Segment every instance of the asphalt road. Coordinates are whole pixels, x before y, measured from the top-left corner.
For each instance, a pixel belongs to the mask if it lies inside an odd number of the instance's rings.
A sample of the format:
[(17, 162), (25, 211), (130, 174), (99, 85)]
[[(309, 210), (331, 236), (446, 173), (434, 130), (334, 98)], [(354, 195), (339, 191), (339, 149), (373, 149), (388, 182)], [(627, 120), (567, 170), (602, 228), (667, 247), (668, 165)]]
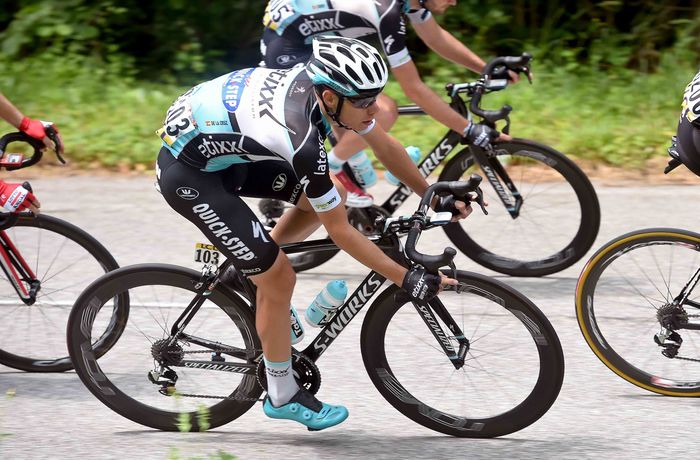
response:
[[(362, 314), (353, 322), (318, 363), (323, 374), (322, 399), (347, 405), (351, 417), (341, 426), (314, 434), (295, 424), (266, 419), (259, 405), (232, 423), (206, 433), (165, 433), (145, 428), (114, 413), (91, 396), (73, 372), (58, 374), (29, 374), (0, 366), (0, 392), (11, 391), (15, 396), (0, 399), (0, 458), (209, 458), (220, 450), (243, 458), (455, 458), (695, 458), (698, 448), (700, 400), (660, 397), (634, 387), (613, 374), (598, 361), (583, 340), (575, 320), (573, 294), (583, 260), (562, 273), (538, 279), (518, 279), (497, 275), (499, 279), (520, 290), (544, 311), (559, 334), (566, 358), (566, 376), (559, 399), (545, 416), (530, 427), (501, 439), (485, 440), (456, 439), (430, 431), (404, 417), (383, 400), (366, 375), (358, 347)], [(75, 177), (36, 178), (32, 183), (47, 213), (66, 219), (88, 231), (110, 249), (121, 265), (143, 262), (165, 262), (197, 267), (192, 258), (194, 243), (202, 240), (195, 227), (171, 211), (153, 188), (153, 177)], [(663, 226), (697, 229), (697, 214), (700, 189), (696, 186), (643, 186), (609, 187), (596, 183), (604, 219), (594, 249), (621, 233), (644, 227)], [(341, 277), (357, 284), (367, 271), (343, 253), (328, 264), (299, 276), (294, 301), (301, 311), (327, 280)], [(439, 228), (421, 240), (421, 248), (434, 254), (449, 243)], [(489, 273), (460, 254), (457, 259), (459, 268)], [(500, 238), (505, 246), (518, 236), (505, 233)], [(386, 194), (389, 187), (381, 185), (374, 194)], [(517, 379), (518, 369), (509, 369)], [(401, 209), (411, 212), (410, 203)]]

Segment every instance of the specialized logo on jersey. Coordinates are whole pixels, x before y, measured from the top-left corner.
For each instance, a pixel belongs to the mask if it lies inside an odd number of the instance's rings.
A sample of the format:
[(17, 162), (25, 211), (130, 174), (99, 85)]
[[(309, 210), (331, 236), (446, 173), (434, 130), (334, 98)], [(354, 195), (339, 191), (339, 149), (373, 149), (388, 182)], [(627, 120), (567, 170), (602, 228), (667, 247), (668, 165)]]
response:
[(269, 241), (266, 237), (261, 222), (257, 221), (251, 221), (252, 225), (252, 233), (254, 238), (259, 239), (266, 243), (269, 243)]
[(384, 40), (385, 49), (387, 54), (391, 54), (391, 48), (395, 41), (392, 35), (391, 34), (387, 36), (386, 36)]
[(235, 112), (238, 107), (249, 76), (250, 76), (255, 69), (252, 68), (234, 72), (230, 75), (222, 87), (222, 101), (225, 107), (228, 112)]
[(185, 200), (193, 200), (195, 199), (199, 196), (199, 192), (195, 189), (188, 187), (180, 187), (176, 190), (176, 194), (181, 198)]
[(282, 173), (279, 173), (275, 178), (273, 182), (272, 189), (277, 192), (282, 190), (285, 186), (287, 182), (287, 178), (286, 174)]
[(299, 31), (304, 37), (322, 32), (342, 29), (343, 25), (339, 21), (339, 13), (336, 13), (335, 17), (315, 19), (315, 16), (309, 16), (309, 18), (304, 20), (299, 26)]

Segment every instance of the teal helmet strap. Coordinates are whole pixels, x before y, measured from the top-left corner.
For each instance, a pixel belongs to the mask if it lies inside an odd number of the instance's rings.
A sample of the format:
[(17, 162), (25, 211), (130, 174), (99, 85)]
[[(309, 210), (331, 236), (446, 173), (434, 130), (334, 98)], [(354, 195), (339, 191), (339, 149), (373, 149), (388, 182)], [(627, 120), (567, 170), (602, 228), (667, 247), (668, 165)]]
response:
[[(345, 97), (333, 91), (338, 97), (338, 103), (335, 111), (332, 111), (327, 105), (324, 99), (323, 100), (322, 92), (324, 88), (323, 86), (319, 87), (316, 87), (318, 95), (323, 105), (325, 111), (332, 120), (341, 127), (347, 130), (353, 130), (341, 122), (339, 117), (345, 98)], [(332, 90), (326, 87), (326, 89)]]

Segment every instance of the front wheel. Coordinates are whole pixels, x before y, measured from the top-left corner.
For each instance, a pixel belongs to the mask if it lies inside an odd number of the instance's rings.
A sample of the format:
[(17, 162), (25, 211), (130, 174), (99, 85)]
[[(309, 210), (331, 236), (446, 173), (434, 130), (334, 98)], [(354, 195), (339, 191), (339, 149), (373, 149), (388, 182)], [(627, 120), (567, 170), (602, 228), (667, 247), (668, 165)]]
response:
[[(0, 357), (0, 363), (18, 369), (31, 372), (62, 372), (72, 368), (65, 342), (65, 328), (72, 305), (83, 289), (99, 276), (119, 266), (108, 250), (93, 237), (78, 227), (60, 219), (42, 214), (37, 216), (21, 215), (13, 226), (3, 231), (0, 237), (3, 247), (14, 247), (13, 255), (24, 260), (40, 284), (34, 304), (27, 305), (19, 298), (10, 281), (14, 276), (0, 270)], [(105, 324), (106, 328), (94, 336), (98, 350), (106, 348), (119, 336), (113, 322)], [(127, 299), (119, 298), (114, 301), (114, 321), (125, 311)]]
[[(68, 347), (78, 375), (89, 390), (110, 409), (139, 424), (166, 431), (202, 431), (222, 425), (242, 415), (255, 404), (262, 391), (257, 382), (255, 371), (262, 352), (250, 307), (237, 295), (220, 284), (206, 297), (198, 296), (196, 289), (200, 283), (200, 274), (188, 269), (164, 264), (141, 264), (122, 268), (103, 276), (87, 287), (77, 300), (69, 318), (68, 331)], [(104, 323), (111, 320), (114, 298), (129, 296), (128, 320), (120, 324), (121, 338), (101, 356), (93, 347), (93, 334), (103, 329)], [(185, 309), (196, 298), (203, 302), (200, 309), (191, 317), (181, 333), (174, 335), (171, 329)]]
[[(477, 171), (471, 147), (464, 148), (447, 165), (438, 180), (459, 180), (473, 172), (480, 172), (484, 177), (482, 189), (489, 204), (489, 216), (476, 212), (465, 221), (444, 226), (444, 230), (452, 243), (474, 261), (492, 270), (513, 276), (543, 276), (563, 270), (578, 261), (591, 247), (598, 233), (600, 222), (600, 209), (595, 189), (580, 168), (563, 154), (545, 145), (522, 138), (495, 144), (493, 152), (486, 153), (495, 168)], [(505, 181), (495, 172), (501, 165), (522, 198), (522, 204), (516, 218), (509, 213), (500, 197), (502, 193), (513, 199)], [(495, 186), (489, 180), (496, 180), (499, 185)]]
[(580, 328), (587, 343), (599, 359), (616, 374), (636, 386), (655, 393), (673, 396), (700, 396), (700, 347), (697, 330), (690, 330), (693, 325), (700, 326), (700, 290), (696, 285), (700, 269), (700, 234), (677, 229), (657, 228), (632, 232), (616, 238), (597, 251), (585, 266), (579, 278), (576, 293), (576, 314)]
[[(558, 396), (564, 376), (564, 358), (558, 337), (547, 319), (537, 307), (520, 293), (500, 282), (474, 273), (458, 271), (459, 293), (451, 285), (429, 304), (433, 319), (426, 320), (420, 309), (425, 307), (396, 302), (393, 296), (398, 287), (390, 287), (374, 302), (363, 323), (361, 345), (364, 364), (372, 382), (385, 399), (401, 413), (427, 428), (454, 436), (484, 438), (502, 436), (525, 428), (544, 415)], [(434, 332), (457, 351), (462, 343), (468, 345), (463, 365), (452, 365), (456, 356), (448, 357)], [(436, 313), (442, 305), (452, 319), (453, 329)]]

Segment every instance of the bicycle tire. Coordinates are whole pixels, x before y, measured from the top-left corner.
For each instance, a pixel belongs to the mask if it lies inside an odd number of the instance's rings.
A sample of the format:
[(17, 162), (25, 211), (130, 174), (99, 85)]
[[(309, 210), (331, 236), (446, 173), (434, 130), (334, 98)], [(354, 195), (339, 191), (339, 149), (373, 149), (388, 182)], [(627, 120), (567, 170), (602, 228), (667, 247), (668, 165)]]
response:
[[(601, 362), (620, 377), (638, 387), (661, 395), (695, 397), (700, 396), (700, 378), (688, 379), (688, 374), (699, 367), (697, 362), (687, 362), (690, 371), (684, 367), (685, 361), (667, 358), (661, 354), (661, 348), (651, 340), (654, 330), (646, 327), (647, 323), (659, 330), (660, 324), (656, 315), (657, 311), (646, 311), (650, 305), (655, 308), (662, 306), (678, 294), (689, 279), (677, 274), (696, 270), (700, 259), (700, 234), (684, 230), (667, 228), (652, 228), (630, 232), (612, 240), (597, 251), (584, 267), (579, 278), (576, 291), (576, 311), (579, 327), (588, 345)], [(641, 336), (618, 330), (619, 325), (631, 327), (638, 321), (648, 333)], [(604, 308), (608, 294), (613, 301), (614, 317), (607, 319), (610, 315)], [(678, 256), (678, 252), (684, 250), (692, 251), (693, 259)], [(669, 269), (661, 264), (667, 251), (670, 255)], [(614, 336), (605, 333), (608, 326), (617, 328)], [(680, 351), (687, 351), (687, 347), (693, 345), (692, 339), (681, 346)], [(670, 377), (671, 373), (682, 376), (683, 380), (679, 381)], [(641, 356), (632, 364), (632, 353)], [(659, 283), (655, 283), (657, 274), (665, 279)], [(624, 341), (630, 340), (628, 355)], [(635, 310), (624, 310), (629, 303)], [(629, 301), (631, 295), (640, 300)], [(684, 260), (688, 262), (688, 267), (683, 267)], [(684, 330), (692, 334), (697, 331)], [(658, 367), (654, 372), (648, 369)], [(653, 296), (645, 295), (652, 291)]]
[[(49, 215), (42, 214), (37, 216), (21, 215), (13, 226), (5, 230), (22, 255), (43, 282), (35, 305), (27, 306), (22, 303), (2, 271), (0, 275), (6, 284), (3, 304), (11, 305), (9, 310), (13, 312), (3, 316), (2, 324), (22, 332), (20, 337), (8, 330), (0, 334), (3, 338), (0, 343), (0, 363), (13, 368), (30, 372), (63, 372), (73, 368), (65, 344), (65, 330), (71, 305), (82, 289), (101, 274), (118, 268), (117, 262), (108, 250), (91, 235), (74, 225)], [(100, 339), (100, 351), (118, 337), (118, 331), (111, 326)], [(41, 356), (34, 356), (36, 346), (44, 344), (47, 351), (42, 350)], [(64, 287), (56, 284), (69, 275), (66, 281), (72, 284)], [(72, 276), (81, 276), (85, 283), (76, 282)], [(66, 355), (56, 357), (57, 350), (62, 350)], [(36, 242), (36, 250), (30, 249), (30, 242)], [(55, 300), (51, 295), (58, 294), (62, 299)], [(50, 338), (58, 336), (57, 340), (50, 342)], [(86, 252), (76, 254), (79, 248)], [(28, 341), (25, 352), (24, 340)], [(35, 316), (30, 313), (39, 310)]]
[[(594, 187), (583, 171), (572, 161), (563, 154), (547, 146), (524, 138), (495, 144), (495, 152), (502, 158), (512, 158), (514, 166), (523, 161), (530, 162), (541, 169), (526, 174), (525, 168), (521, 168), (520, 179), (532, 181), (535, 176), (543, 176), (543, 180), (552, 180), (552, 173), (557, 172), (553, 179), (569, 185), (563, 188), (555, 182), (547, 190), (534, 193), (534, 187), (538, 183), (525, 182), (518, 188), (524, 199), (520, 217), (513, 219), (507, 214), (500, 199), (495, 194), (489, 201), (489, 214), (481, 222), (478, 211), (463, 223), (453, 223), (443, 227), (447, 236), (465, 255), (486, 268), (511, 276), (528, 277), (538, 277), (558, 272), (570, 266), (582, 258), (593, 245), (600, 226), (600, 207)], [(458, 180), (475, 165), (470, 147), (466, 147), (448, 162), (438, 180)], [(580, 211), (580, 220), (575, 229), (569, 225), (572, 203), (561, 202), (561, 195), (571, 194), (570, 189), (574, 192)], [(509, 249), (492, 250), (476, 239), (483, 240), (488, 239), (491, 244), (510, 244)], [(552, 202), (559, 202), (563, 213), (555, 217)], [(530, 232), (523, 229), (524, 224), (539, 218)], [(492, 188), (486, 179), (481, 186), (487, 195)], [(547, 254), (528, 256), (539, 248), (546, 248)], [(544, 199), (542, 206), (537, 207), (537, 200)], [(494, 222), (494, 215), (503, 220)], [(512, 171), (510, 178), (517, 182)], [(507, 238), (513, 238), (512, 244)]]
[[(203, 431), (223, 425), (241, 416), (255, 404), (262, 391), (254, 373), (244, 375), (198, 367), (175, 367), (179, 376), (175, 396), (162, 394), (148, 378), (154, 362), (150, 331), (165, 335), (170, 331), (168, 320), (175, 320), (194, 297), (195, 288), (201, 277), (200, 273), (183, 267), (161, 264), (141, 264), (121, 268), (104, 275), (91, 284), (78, 298), (69, 318), (68, 331), (68, 347), (78, 375), (87, 388), (104, 404), (117, 413), (139, 424), (164, 431)], [(246, 350), (254, 350), (248, 357), (252, 363), (263, 353), (256, 333), (252, 311), (245, 301), (220, 283), (205, 300), (206, 304), (199, 311), (201, 328), (197, 336), (217, 328), (217, 334), (240, 333)], [(122, 338), (102, 357), (96, 357), (91, 348), (91, 328), (99, 322), (100, 309), (112, 299), (126, 291), (130, 292), (129, 323), (123, 325)], [(224, 395), (214, 399), (214, 395), (198, 395), (193, 398), (180, 390), (183, 381), (197, 383), (197, 378), (207, 378), (207, 389), (221, 376), (243, 375), (235, 388), (223, 388)], [(161, 297), (158, 293), (160, 288), (170, 288), (182, 290), (180, 297)], [(179, 410), (166, 410), (158, 406), (165, 406)], [(188, 343), (188, 350), (197, 344)], [(189, 409), (180, 410), (183, 405), (188, 405)], [(210, 408), (205, 405), (216, 400)], [(219, 315), (213, 322), (212, 315)], [(215, 327), (216, 321), (224, 321)], [(144, 292), (150, 297), (141, 297)]]
[[(506, 435), (527, 427), (545, 414), (556, 400), (562, 385), (564, 373), (564, 358), (558, 336), (544, 314), (530, 301), (516, 290), (496, 280), (470, 272), (457, 271), (456, 279), (467, 287), (465, 299), (468, 317), (479, 309), (478, 303), (488, 303), (478, 322), (461, 324), (464, 335), (472, 343), (464, 367), (456, 371), (411, 303), (400, 304), (393, 298), (399, 287), (392, 286), (381, 293), (366, 315), (361, 332), (361, 347), (364, 364), (372, 382), (383, 397), (402, 414), (423, 426), (436, 431), (458, 437), (488, 438)], [(424, 402), (436, 398), (436, 393), (447, 386), (429, 367), (437, 362), (438, 369), (445, 369), (448, 381), (458, 374), (466, 376), (472, 384), (487, 380), (498, 371), (473, 361), (498, 356), (497, 352), (483, 354), (484, 340), (495, 342), (519, 336), (528, 347), (514, 349), (513, 364), (507, 371), (520, 370), (528, 360), (522, 359), (529, 354), (538, 370), (531, 375), (509, 376), (507, 384), (523, 385), (517, 391), (521, 393), (521, 398), (510, 398), (511, 389), (501, 395), (506, 402), (488, 400), (501, 383), (487, 382), (488, 398), (483, 398), (477, 390), (475, 404), (463, 404), (474, 414), (484, 406), (502, 406), (504, 411), (496, 415), (462, 416), (432, 406), (459, 405), (454, 402), (458, 396), (468, 397), (471, 393), (460, 387), (452, 394), (437, 397), (437, 404)], [(422, 330), (427, 333), (428, 341), (419, 339), (407, 345), (403, 337), (398, 340), (396, 353), (391, 351), (395, 340), (393, 332), (386, 333), (390, 327), (398, 331), (397, 337)], [(479, 327), (491, 321), (498, 327), (511, 328), (503, 334), (495, 334), (493, 330), (478, 337)], [(419, 352), (426, 348), (431, 356), (427, 359), (421, 358)], [(409, 363), (407, 371), (400, 371), (405, 362)], [(443, 291), (438, 298), (443, 299), (449, 291)]]

